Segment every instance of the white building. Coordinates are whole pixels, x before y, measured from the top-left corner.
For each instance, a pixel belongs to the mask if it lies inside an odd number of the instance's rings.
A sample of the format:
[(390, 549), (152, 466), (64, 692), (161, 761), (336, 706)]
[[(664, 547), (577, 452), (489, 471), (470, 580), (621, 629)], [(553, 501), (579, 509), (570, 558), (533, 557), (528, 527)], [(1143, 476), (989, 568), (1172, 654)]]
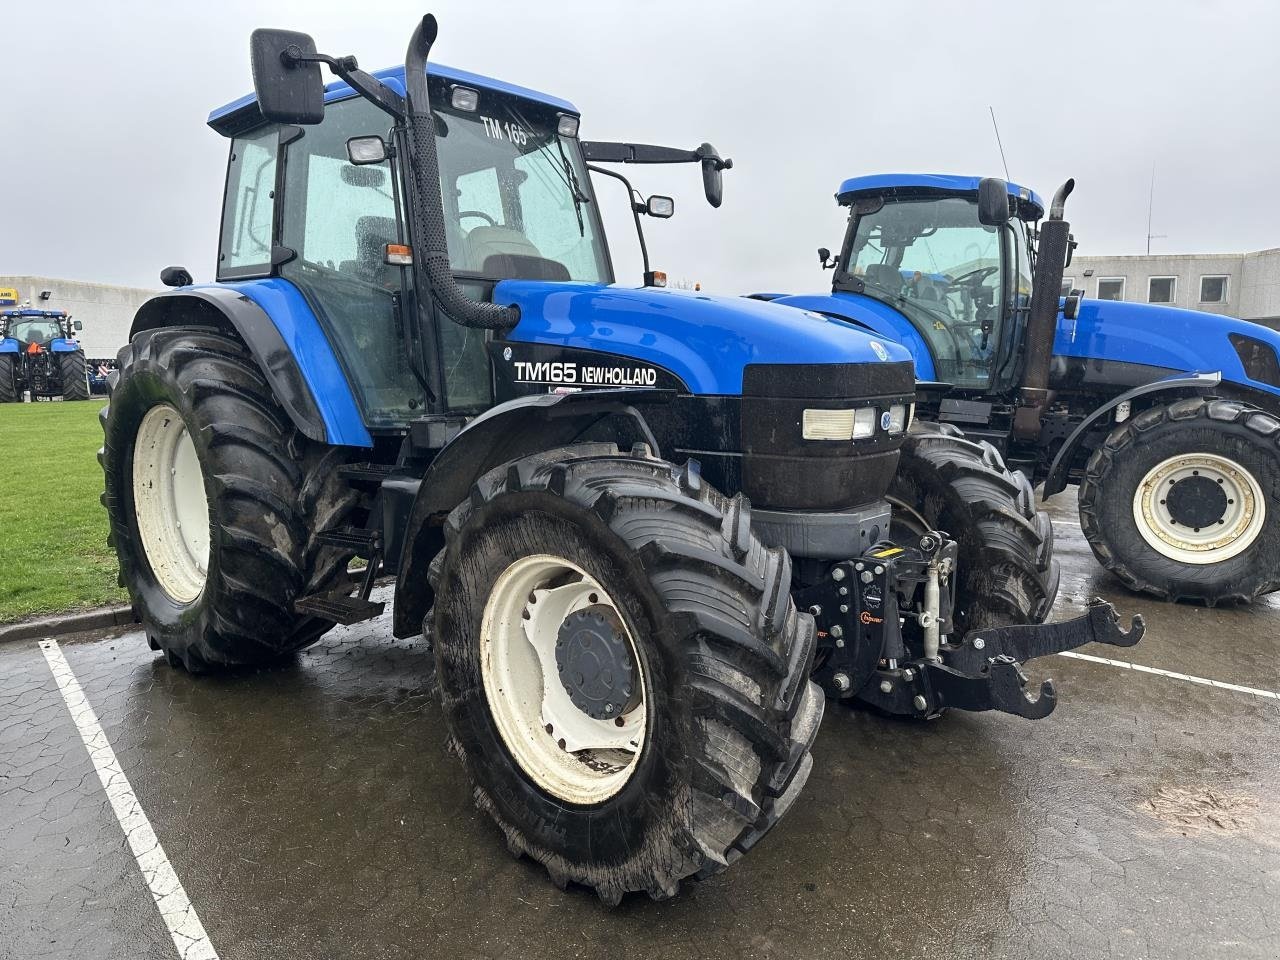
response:
[(1251, 253), (1229, 254), (1107, 256), (1076, 256), (1064, 274), (1063, 289), (1083, 290), (1086, 297), (1161, 304), (1228, 315), (1280, 328), (1280, 247)]
[(17, 308), (64, 310), (83, 323), (83, 328), (78, 335), (87, 357), (98, 359), (114, 358), (121, 347), (127, 343), (130, 324), (139, 306), (159, 291), (45, 277), (0, 275), (0, 289), (13, 287), (17, 292)]

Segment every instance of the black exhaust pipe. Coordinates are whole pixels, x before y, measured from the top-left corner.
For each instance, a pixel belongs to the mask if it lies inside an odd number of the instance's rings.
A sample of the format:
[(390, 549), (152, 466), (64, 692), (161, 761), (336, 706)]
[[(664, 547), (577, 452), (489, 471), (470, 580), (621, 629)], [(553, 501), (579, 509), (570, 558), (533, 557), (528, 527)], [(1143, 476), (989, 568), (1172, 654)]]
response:
[(468, 327), (495, 329), (512, 327), (519, 321), (519, 308), (474, 300), (464, 293), (452, 275), (447, 245), (434, 120), (430, 105), (426, 69), (429, 53), (439, 31), (435, 16), (427, 14), (415, 30), (408, 47), (405, 60), (405, 77), (407, 108), (411, 123), (409, 141), (410, 163), (415, 189), (409, 191), (415, 268), (420, 287), (428, 287), (449, 318)]
[(1043, 411), (1052, 398), (1048, 387), (1054, 337), (1056, 330), (1062, 281), (1071, 244), (1070, 224), (1063, 219), (1066, 200), (1074, 188), (1074, 179), (1068, 179), (1054, 194), (1048, 218), (1040, 227), (1032, 296), (1025, 339), (1025, 359), (1019, 407), (1015, 416), (1014, 432), (1024, 438), (1038, 437)]

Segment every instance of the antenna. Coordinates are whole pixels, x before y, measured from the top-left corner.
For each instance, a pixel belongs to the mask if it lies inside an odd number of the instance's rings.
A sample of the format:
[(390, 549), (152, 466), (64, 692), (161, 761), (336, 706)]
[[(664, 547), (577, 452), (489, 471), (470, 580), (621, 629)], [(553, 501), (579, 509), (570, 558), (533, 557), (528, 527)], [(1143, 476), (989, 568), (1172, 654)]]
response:
[(1152, 232), (1152, 223), (1154, 196), (1155, 172), (1156, 166), (1153, 160), (1149, 194), (1148, 224), (1146, 250), (1148, 256), (1151, 252), (1151, 239), (1164, 239), (1168, 235), (1154, 235)]
[(1007, 180), (1011, 179), (1009, 173), (1008, 167), (993, 107), (989, 106), (991, 116), (996, 139), (1001, 157), (1006, 179)]

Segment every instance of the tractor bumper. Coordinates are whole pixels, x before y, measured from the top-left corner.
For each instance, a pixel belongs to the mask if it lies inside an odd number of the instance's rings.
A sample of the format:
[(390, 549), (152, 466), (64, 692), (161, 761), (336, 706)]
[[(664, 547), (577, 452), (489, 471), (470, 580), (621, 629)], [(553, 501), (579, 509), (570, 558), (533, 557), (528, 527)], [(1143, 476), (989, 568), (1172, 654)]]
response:
[(1142, 616), (1134, 615), (1128, 630), (1121, 629), (1116, 609), (1108, 602), (1093, 597), (1086, 614), (1067, 621), (1037, 625), (1016, 625), (977, 630), (957, 645), (942, 644), (937, 660), (918, 660), (888, 668), (882, 663), (862, 689), (851, 693), (854, 698), (890, 713), (925, 718), (937, 715), (947, 708), (977, 711), (997, 710), (1030, 719), (1039, 719), (1051, 714), (1057, 703), (1053, 681), (1044, 680), (1036, 697), (1026, 691), (1028, 680), (1020, 665), (1036, 658), (1073, 649), (1092, 642), (1124, 647), (1135, 645), (1145, 632)]

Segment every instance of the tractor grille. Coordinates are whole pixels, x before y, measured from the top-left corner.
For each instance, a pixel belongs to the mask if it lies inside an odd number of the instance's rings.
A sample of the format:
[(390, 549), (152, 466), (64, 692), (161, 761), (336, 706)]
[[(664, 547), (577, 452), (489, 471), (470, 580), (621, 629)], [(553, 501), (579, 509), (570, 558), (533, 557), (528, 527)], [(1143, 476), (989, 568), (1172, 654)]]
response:
[[(785, 510), (841, 510), (881, 499), (886, 494), (895, 470), (905, 432), (888, 433), (881, 419), (894, 405), (910, 405), (916, 389), (912, 362), (813, 365), (755, 364), (745, 367), (740, 411), (741, 489), (758, 507)], [(865, 438), (845, 440), (805, 440), (801, 429), (805, 410), (852, 410), (873, 408), (873, 433)]]

